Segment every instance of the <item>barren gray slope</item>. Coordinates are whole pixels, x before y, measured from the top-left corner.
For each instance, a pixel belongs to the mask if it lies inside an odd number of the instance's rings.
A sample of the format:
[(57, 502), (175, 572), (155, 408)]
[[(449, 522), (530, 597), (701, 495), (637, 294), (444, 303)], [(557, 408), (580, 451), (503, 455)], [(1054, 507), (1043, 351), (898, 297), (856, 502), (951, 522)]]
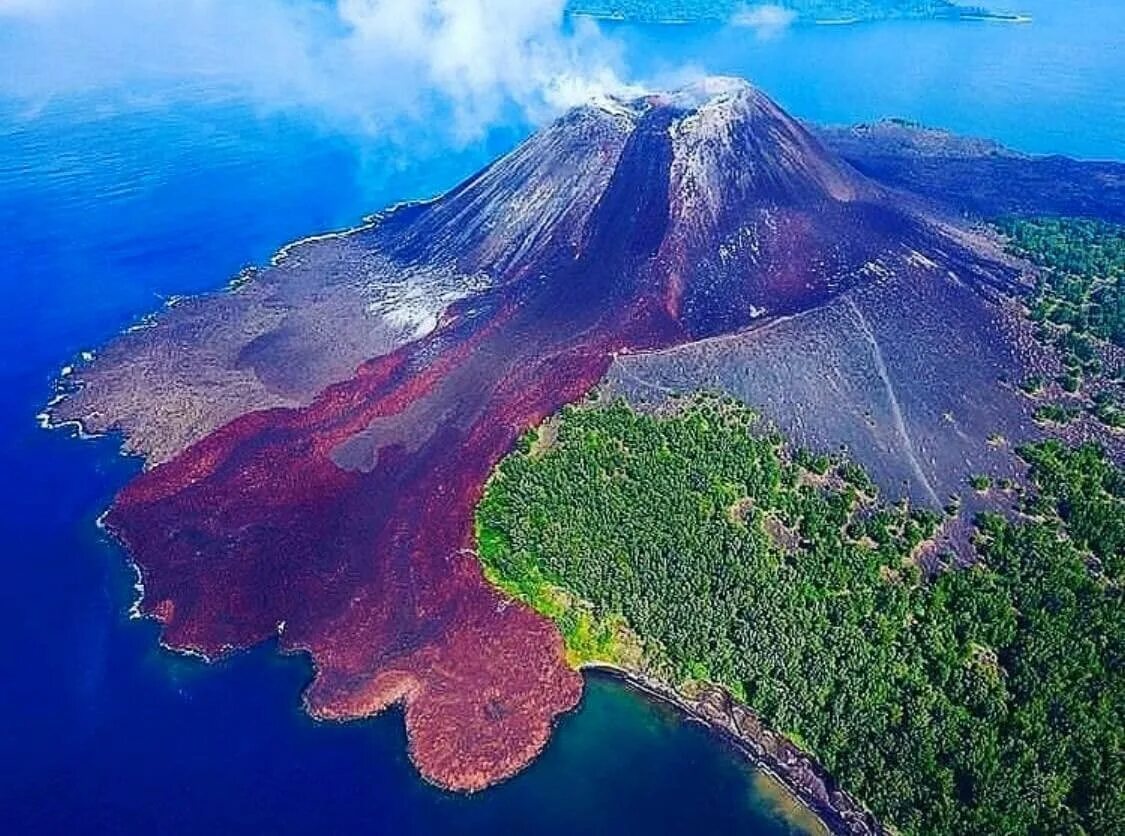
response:
[[(975, 472), (1014, 473), (1016, 466), (1008, 445), (1037, 436), (1038, 431), (1031, 419), (1033, 405), (1015, 386), (1029, 371), (1053, 364), (1036, 343), (1017, 310), (991, 287), (994, 279), (973, 262), (960, 262), (955, 253), (901, 251), (895, 258), (869, 265), (870, 281), (816, 309), (767, 323), (747, 332), (655, 353), (619, 356), (608, 376), (608, 388), (636, 403), (659, 401), (671, 394), (707, 388), (725, 391), (761, 411), (765, 417), (800, 443), (821, 452), (847, 448), (887, 493), (937, 507), (966, 487), (966, 478)], [(988, 443), (994, 433), (1006, 439), (1006, 445)]]
[(1125, 224), (1125, 162), (1077, 160), (1061, 156), (1037, 156), (1018, 153), (989, 140), (954, 135), (944, 131), (897, 120), (887, 120), (873, 124), (848, 127), (813, 127), (813, 132), (836, 153), (873, 180), (890, 187), (911, 192), (959, 214), (965, 213), (988, 219), (1004, 215), (1054, 215), (1089, 217)]
[(252, 272), (233, 289), (179, 301), (109, 343), (89, 362), (80, 363), (46, 416), (51, 424), (76, 423), (89, 432), (121, 431), (128, 451), (143, 455), (148, 466), (158, 464), (239, 415), (269, 407), (304, 405), (327, 386), (350, 377), (358, 366), (432, 330), (450, 303), (513, 278), (560, 237), (575, 246), (632, 128), (634, 115), (625, 108), (587, 108), (576, 109), (446, 196), (430, 203), (397, 208), (352, 232), (319, 236), (286, 248), (268, 268)]

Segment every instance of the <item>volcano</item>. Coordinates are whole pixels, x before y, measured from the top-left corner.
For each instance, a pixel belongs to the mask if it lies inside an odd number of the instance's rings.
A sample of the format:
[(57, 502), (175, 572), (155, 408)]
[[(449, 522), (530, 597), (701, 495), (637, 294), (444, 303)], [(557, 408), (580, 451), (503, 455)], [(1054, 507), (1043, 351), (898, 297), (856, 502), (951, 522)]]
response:
[[(390, 210), (360, 229), (298, 244), (227, 292), (175, 304), (152, 322), (121, 337), (75, 374), (74, 391), (52, 407), (51, 420), (120, 431), (149, 466), (120, 492), (104, 523), (132, 556), (144, 588), (139, 610), (159, 621), (166, 646), (214, 658), (276, 637), (282, 651), (308, 653), (316, 673), (303, 698), (313, 716), (340, 720), (367, 716), (396, 703), (404, 707), (412, 758), (427, 779), (456, 790), (477, 790), (517, 772), (546, 744), (555, 717), (576, 705), (582, 687), (553, 625), (487, 584), (474, 554), (472, 514), (490, 472), (522, 434), (631, 361), (736, 335), (741, 341), (811, 320), (869, 344), (874, 330), (862, 313), (825, 324), (811, 312), (897, 293), (907, 322), (912, 301), (941, 310), (941, 288), (957, 286), (971, 310), (1000, 310), (987, 296), (1016, 288), (1017, 273), (1004, 259), (935, 221), (844, 162), (763, 94), (740, 80), (712, 79), (676, 92), (578, 108), (440, 199)], [(910, 406), (895, 402), (887, 420), (908, 425)], [(886, 379), (888, 365), (879, 358), (872, 373)]]

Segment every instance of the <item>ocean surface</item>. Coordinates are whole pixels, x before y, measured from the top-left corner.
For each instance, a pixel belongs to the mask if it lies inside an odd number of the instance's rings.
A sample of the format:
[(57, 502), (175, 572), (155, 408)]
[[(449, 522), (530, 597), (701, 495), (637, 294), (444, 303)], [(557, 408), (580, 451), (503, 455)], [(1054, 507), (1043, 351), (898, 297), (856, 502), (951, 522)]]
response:
[[(306, 663), (264, 647), (210, 667), (160, 651), (154, 625), (128, 619), (133, 579), (117, 549), (100, 535), (94, 521), (139, 465), (118, 455), (112, 438), (82, 443), (35, 424), (59, 369), (175, 295), (217, 290), (246, 265), (264, 263), (284, 242), (350, 224), (391, 202), (441, 192), (519, 140), (529, 128), (518, 119), (463, 147), (412, 154), (407, 144), (342, 134), (295, 114), (264, 113), (231, 90), (183, 82), (130, 98), (93, 96), (36, 104), (0, 100), (0, 539), (0, 624), (5, 670), (0, 695), (0, 833), (621, 833), (799, 833), (753, 767), (704, 728), (606, 678), (590, 677), (582, 707), (562, 720), (550, 747), (525, 774), (473, 798), (449, 795), (419, 781), (407, 758), (399, 713), (348, 725), (314, 724), (299, 710), (298, 693), (310, 676)], [(1027, 0), (1034, 25), (897, 23), (792, 29), (772, 39), (711, 27), (612, 27), (635, 67), (653, 77), (687, 63), (709, 71), (747, 75), (802, 118), (849, 123), (894, 115), (999, 139), (1022, 150), (1125, 160), (1125, 9), (1115, 0)]]

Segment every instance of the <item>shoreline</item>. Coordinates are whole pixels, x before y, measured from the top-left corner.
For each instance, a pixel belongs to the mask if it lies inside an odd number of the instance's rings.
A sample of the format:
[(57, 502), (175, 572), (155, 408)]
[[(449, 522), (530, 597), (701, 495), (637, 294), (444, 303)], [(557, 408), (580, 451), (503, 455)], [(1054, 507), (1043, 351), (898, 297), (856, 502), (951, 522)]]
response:
[[(246, 265), (224, 283), (213, 288), (187, 294), (174, 294), (164, 299), (158, 308), (142, 315), (134, 322), (107, 339), (104, 345), (124, 335), (151, 328), (168, 310), (185, 301), (218, 294), (235, 292), (256, 278), (262, 271), (278, 267), (300, 247), (328, 240), (337, 240), (370, 231), (400, 211), (423, 207), (437, 200), (437, 196), (425, 198), (400, 200), (374, 212), (365, 215), (353, 226), (304, 236), (281, 245), (264, 264)], [(50, 382), (52, 394), (43, 407), (34, 417), (39, 428), (46, 431), (71, 430), (74, 438), (82, 441), (95, 440), (116, 434), (122, 436), (117, 455), (128, 458), (137, 457), (142, 461), (142, 468), (148, 470), (149, 464), (145, 456), (128, 448), (128, 433), (112, 428), (96, 431), (90, 429), (82, 417), (59, 419), (54, 410), (83, 387), (82, 370), (96, 359), (100, 347), (81, 350), (62, 366)]]
[[(391, 204), (382, 209), (362, 216), (359, 222), (352, 226), (305, 236), (282, 245), (270, 258), (266, 266), (277, 267), (296, 249), (303, 245), (328, 240), (337, 240), (370, 230), (399, 211), (424, 206), (436, 201), (437, 197), (403, 200)], [(238, 276), (219, 291), (235, 289), (247, 280), (253, 278), (253, 273), (262, 268), (251, 266), (243, 269)]]
[[(742, 704), (720, 686), (704, 683), (696, 697), (685, 694), (662, 680), (633, 669), (606, 662), (589, 662), (578, 665), (576, 672), (585, 680), (591, 675), (612, 678), (644, 696), (680, 711), (685, 720), (698, 722), (743, 756), (753, 767), (774, 781), (787, 796), (820, 824), (824, 832), (841, 836), (872, 836), (886, 832), (868, 810), (852, 796), (837, 787), (832, 776), (809, 755), (784, 736), (767, 728), (753, 710)], [(215, 653), (170, 643), (163, 634), (163, 624), (157, 613), (144, 610), (145, 585), (142, 569), (108, 522), (109, 508), (96, 518), (96, 529), (120, 550), (133, 577), (133, 599), (125, 612), (128, 621), (152, 621), (158, 629), (157, 646), (171, 656), (198, 662), (208, 667), (267, 643), (276, 642), (280, 657), (306, 657), (313, 675), (299, 694), (300, 713), (315, 724), (346, 724), (374, 717), (396, 708), (401, 711), (404, 726), (410, 688), (378, 709), (353, 716), (329, 715), (309, 702), (307, 689), (320, 671), (314, 655), (307, 646), (281, 646), (286, 624), (282, 621), (271, 636), (250, 646), (225, 646)], [(576, 704), (553, 718), (548, 732), (522, 766), (479, 787), (457, 787), (426, 771), (407, 727), (407, 755), (420, 780), (440, 790), (458, 796), (472, 796), (510, 781), (536, 762), (558, 732), (560, 720), (581, 706), (583, 688)]]
[(701, 723), (775, 781), (824, 826), (827, 832), (841, 836), (865, 836), (888, 832), (858, 800), (837, 786), (831, 775), (810, 756), (782, 735), (765, 727), (756, 713), (739, 702), (718, 685), (704, 685), (697, 699), (687, 696), (667, 683), (639, 672), (605, 662), (591, 662), (580, 665), (579, 670), (615, 679), (642, 694), (679, 710), (689, 719)]

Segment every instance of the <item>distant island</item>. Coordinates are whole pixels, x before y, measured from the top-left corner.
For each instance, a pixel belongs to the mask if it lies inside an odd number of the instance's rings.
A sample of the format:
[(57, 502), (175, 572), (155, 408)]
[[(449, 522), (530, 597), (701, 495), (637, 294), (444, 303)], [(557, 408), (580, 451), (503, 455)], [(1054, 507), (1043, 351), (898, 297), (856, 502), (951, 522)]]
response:
[(163, 646), (210, 660), (267, 642), (312, 661), (304, 708), (320, 720), (348, 721), (402, 706), (411, 758), (426, 779), (451, 791), (476, 792), (519, 773), (544, 749), (558, 717), (579, 704), (585, 666), (607, 667), (727, 734), (840, 834), (1116, 833), (1125, 815), (1123, 573), (1125, 569), (1125, 165), (1032, 157), (903, 122), (813, 130), (741, 79), (709, 78), (682, 89), (576, 107), (443, 197), (390, 209), (356, 229), (299, 241), (222, 292), (179, 301), (70, 368), (42, 422), (119, 436), (146, 464), (101, 518), (138, 571), (137, 613), (159, 622)]
[[(746, 2), (742, 0), (570, 0), (568, 8), (571, 13), (612, 20), (659, 23), (738, 22), (741, 16), (747, 21), (786, 23), (841, 24), (894, 19), (983, 20), (1026, 22), (1031, 19), (1026, 15), (995, 11), (979, 5), (967, 5), (947, 0), (771, 0), (767, 2)], [(772, 17), (763, 17), (762, 12), (768, 12)]]

